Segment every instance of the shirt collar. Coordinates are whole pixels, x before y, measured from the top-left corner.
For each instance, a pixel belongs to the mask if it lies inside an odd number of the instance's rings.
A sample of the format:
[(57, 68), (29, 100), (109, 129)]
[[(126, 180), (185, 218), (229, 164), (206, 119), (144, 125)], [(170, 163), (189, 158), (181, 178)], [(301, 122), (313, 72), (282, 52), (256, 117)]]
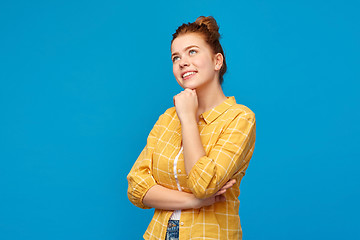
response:
[(233, 105), (236, 104), (236, 101), (234, 96), (230, 96), (232, 97), (227, 97), (227, 99), (220, 104), (214, 108), (207, 111), (201, 114), (200, 117), (203, 118), (207, 125), (208, 124), (210, 123), (219, 117), (221, 115), (228, 109)]

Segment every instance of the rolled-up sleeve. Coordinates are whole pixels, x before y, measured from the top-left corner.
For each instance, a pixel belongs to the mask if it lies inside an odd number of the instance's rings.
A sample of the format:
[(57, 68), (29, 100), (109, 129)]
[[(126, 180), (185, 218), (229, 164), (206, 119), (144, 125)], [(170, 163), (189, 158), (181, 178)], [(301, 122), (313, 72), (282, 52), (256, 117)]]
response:
[(195, 164), (187, 177), (187, 184), (194, 195), (198, 198), (207, 198), (213, 195), (229, 180), (239, 171), (245, 171), (247, 167), (246, 159), (251, 149), (255, 145), (256, 128), (255, 113), (239, 113), (232, 121), (219, 137), (215, 145), (206, 156), (201, 157)]
[(147, 139), (147, 143), (134, 164), (132, 168), (127, 176), (128, 184), (128, 190), (127, 192), (129, 200), (137, 207), (145, 209), (151, 208), (146, 206), (143, 203), (143, 199), (148, 190), (153, 186), (157, 184), (152, 174), (152, 157), (154, 149), (156, 145), (159, 128), (163, 114), (158, 119), (156, 123), (151, 131)]

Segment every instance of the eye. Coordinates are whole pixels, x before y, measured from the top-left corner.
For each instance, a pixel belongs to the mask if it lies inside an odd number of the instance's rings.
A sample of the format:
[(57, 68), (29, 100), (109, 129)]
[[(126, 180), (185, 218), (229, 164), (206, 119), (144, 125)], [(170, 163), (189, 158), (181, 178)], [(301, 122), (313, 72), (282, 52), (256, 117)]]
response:
[(192, 48), (189, 52), (190, 55), (192, 55), (196, 53), (197, 53), (197, 51), (193, 49)]
[(172, 59), (173, 62), (177, 61), (178, 59), (179, 61), (179, 56), (174, 56)]

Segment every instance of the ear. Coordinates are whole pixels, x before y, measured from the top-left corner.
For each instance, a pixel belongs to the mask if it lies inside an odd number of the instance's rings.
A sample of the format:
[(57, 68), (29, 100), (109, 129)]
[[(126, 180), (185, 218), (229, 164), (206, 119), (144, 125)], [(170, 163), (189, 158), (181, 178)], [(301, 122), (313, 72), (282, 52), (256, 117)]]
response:
[(215, 70), (220, 70), (223, 64), (223, 59), (224, 59), (222, 54), (221, 53), (217, 53), (216, 55), (215, 53)]

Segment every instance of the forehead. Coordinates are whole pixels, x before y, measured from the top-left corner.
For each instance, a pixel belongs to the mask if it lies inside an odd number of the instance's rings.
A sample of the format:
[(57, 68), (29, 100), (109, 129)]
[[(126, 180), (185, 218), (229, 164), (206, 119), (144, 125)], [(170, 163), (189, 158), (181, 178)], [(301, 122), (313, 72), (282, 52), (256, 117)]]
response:
[(172, 53), (176, 52), (180, 52), (187, 47), (192, 45), (196, 45), (200, 47), (200, 48), (207, 47), (207, 44), (201, 35), (197, 33), (188, 33), (181, 35), (174, 39), (174, 40), (171, 46), (171, 51)]

